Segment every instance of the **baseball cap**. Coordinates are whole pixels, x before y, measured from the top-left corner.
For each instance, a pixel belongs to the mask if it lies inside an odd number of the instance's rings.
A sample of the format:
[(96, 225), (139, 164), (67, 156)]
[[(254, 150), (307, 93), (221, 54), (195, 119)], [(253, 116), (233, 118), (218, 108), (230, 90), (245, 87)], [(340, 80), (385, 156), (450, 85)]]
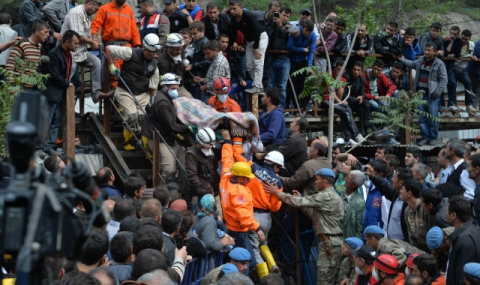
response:
[(164, 0), (165, 5), (166, 4), (170, 4), (174, 2), (174, 0)]
[(311, 14), (311, 12), (308, 8), (304, 8), (300, 10), (300, 14), (302, 14), (306, 12), (309, 14)]
[(146, 3), (153, 4), (153, 0), (137, 0), (137, 2), (138, 4), (134, 7), (139, 8), (140, 8), (140, 4), (142, 3)]
[(353, 249), (349, 250), (350, 254), (351, 254), (363, 259), (368, 262), (372, 262), (375, 260), (376, 256), (377, 255), (375, 250), (369, 246), (367, 245), (363, 245), (355, 249)]

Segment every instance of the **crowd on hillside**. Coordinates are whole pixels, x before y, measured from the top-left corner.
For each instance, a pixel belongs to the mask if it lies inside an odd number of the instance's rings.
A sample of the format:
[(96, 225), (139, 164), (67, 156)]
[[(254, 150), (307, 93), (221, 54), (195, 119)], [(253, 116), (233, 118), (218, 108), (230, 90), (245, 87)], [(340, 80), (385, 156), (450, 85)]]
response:
[[(101, 168), (96, 175), (98, 186), (103, 192), (104, 205), (113, 215), (106, 228), (96, 228), (89, 237), (78, 260), (45, 259), (50, 275), (61, 284), (181, 284), (190, 258), (206, 258), (208, 252), (225, 252), (226, 262), (196, 281), (202, 284), (280, 284), (294, 282), (297, 259), (295, 252), (295, 227), (300, 231), (301, 261), (317, 263), (316, 273), (303, 266), (300, 283), (339, 284), (480, 284), (480, 231), (477, 227), (479, 213), (480, 154), (470, 155), (470, 145), (453, 137), (438, 153), (438, 173), (431, 173), (421, 159), (421, 149), (414, 147), (407, 149), (403, 168), (391, 145), (398, 144), (396, 131), (371, 123), (372, 112), (386, 105), (385, 97), (396, 97), (399, 90), (422, 91), (427, 104), (418, 108), (438, 118), (440, 108), (450, 108), (452, 115), (457, 113), (456, 90), (457, 80), (464, 84), (466, 111), (474, 112), (480, 77), (480, 42), (470, 42), (472, 32), (455, 26), (443, 37), (441, 23), (432, 23), (429, 31), (417, 38), (413, 28), (400, 29), (395, 22), (387, 23), (385, 30), (371, 37), (364, 23), (358, 26), (358, 33), (344, 33), (347, 23), (334, 13), (328, 13), (323, 23), (312, 23), (310, 9), (299, 10), (299, 21), (288, 22), (293, 11), (273, 0), (265, 11), (247, 11), (240, 0), (230, 0), (224, 12), (213, 2), (202, 8), (193, 0), (180, 5), (174, 0), (164, 0), (163, 12), (149, 0), (139, 0), (135, 7), (128, 6), (124, 0), (114, 0), (105, 4), (95, 0), (87, 0), (78, 6), (75, 0), (52, 0), (44, 5), (38, 0), (25, 0), (20, 10), (20, 23), (12, 27), (9, 13), (0, 13), (0, 66), (6, 69), (5, 80), (11, 82), (13, 77), (40, 72), (49, 75), (44, 93), (48, 101), (50, 129), (47, 142), (37, 146), (39, 157), (46, 157), (44, 165), (51, 173), (61, 173), (65, 165), (55, 150), (62, 122), (61, 103), (68, 87), (77, 85), (79, 65), (91, 68), (91, 94), (93, 102), (112, 97), (125, 118), (123, 147), (126, 151), (142, 147), (133, 140), (135, 133), (140, 134), (144, 150), (153, 152), (155, 132), (160, 135), (160, 171), (164, 185), (147, 190), (144, 178), (138, 174), (126, 179), (121, 190), (114, 188), (115, 175), (110, 168)], [(331, 53), (334, 76), (338, 75), (344, 62), (342, 54), (350, 48), (353, 52), (342, 78), (348, 85), (334, 91), (335, 111), (341, 118), (345, 140), (350, 147), (364, 141), (365, 134), (379, 129), (373, 143), (380, 144), (374, 157), (363, 165), (339, 145), (333, 147), (333, 161), (327, 160), (327, 139), (318, 137), (308, 146), (306, 135), (309, 121), (303, 116), (297, 117), (286, 127), (284, 108), (298, 107), (303, 115), (309, 111), (310, 98), (298, 97), (304, 88), (304, 76), (292, 76), (292, 84), (287, 84), (290, 75), (304, 67), (315, 65), (326, 72), (326, 53)], [(427, 116), (420, 116), (421, 137), (417, 145), (438, 145), (438, 122)], [(258, 119), (246, 112), (247, 96), (263, 94)], [(372, 52), (382, 55), (369, 70), (364, 70), (364, 58)], [(110, 90), (102, 89), (102, 64), (100, 57), (104, 58), (104, 69), (110, 73)], [(90, 214), (80, 201), (73, 210), (82, 219)], [(31, 81), (25, 81), (23, 89), (37, 90)], [(322, 105), (327, 106), (330, 94), (324, 93)], [(141, 19), (135, 19), (133, 9), (139, 9)], [(18, 59), (29, 62), (23, 71)], [(360, 118), (358, 124), (352, 119), (355, 112)], [(446, 86), (449, 103), (443, 101)]]

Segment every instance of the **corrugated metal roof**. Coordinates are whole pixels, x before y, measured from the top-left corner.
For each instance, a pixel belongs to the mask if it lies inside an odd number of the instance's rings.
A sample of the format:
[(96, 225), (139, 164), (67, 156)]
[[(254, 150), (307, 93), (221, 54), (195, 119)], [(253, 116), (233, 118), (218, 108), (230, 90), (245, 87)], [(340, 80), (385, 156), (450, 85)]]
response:
[(75, 154), (75, 161), (77, 162), (81, 162), (86, 166), (90, 173), (90, 176), (94, 176), (99, 169), (104, 166), (104, 163), (103, 154)]

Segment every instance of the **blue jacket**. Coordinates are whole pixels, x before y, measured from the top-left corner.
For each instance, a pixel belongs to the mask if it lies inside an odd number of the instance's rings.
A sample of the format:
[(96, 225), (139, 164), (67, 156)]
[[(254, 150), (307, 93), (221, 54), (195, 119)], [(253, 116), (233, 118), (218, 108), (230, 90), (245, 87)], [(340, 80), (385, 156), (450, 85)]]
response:
[(282, 108), (276, 108), (270, 112), (264, 111), (260, 113), (258, 122), (259, 126), (261, 140), (264, 146), (271, 145), (277, 145), (283, 142), (284, 138), (285, 128), (285, 119)]
[[(302, 34), (302, 28), (300, 25), (299, 29), (300, 35), (295, 37), (291, 34), (289, 35), (286, 47), (287, 50), (294, 52), (290, 56), (291, 61), (295, 62), (304, 61), (308, 61), (308, 66), (312, 66), (315, 51), (316, 47), (316, 36), (313, 31), (308, 38), (304, 38)], [(305, 54), (304, 50), (308, 46), (309, 50), (308, 54)]]
[(100, 187), (100, 188), (105, 190), (106, 191), (109, 198), (112, 197), (117, 196), (123, 198), (123, 196), (121, 192), (112, 185), (106, 184), (98, 186)]
[(277, 175), (274, 171), (272, 167), (266, 164), (260, 165), (258, 163), (254, 163), (251, 167), (252, 172), (259, 180), (263, 182), (267, 182), (271, 184), (276, 183), (279, 189), (283, 188), (283, 185), (281, 181)]
[[(469, 72), (474, 74), (475, 75), (480, 76), (480, 62), (478, 61), (469, 61), (468, 64), (468, 70)], [(473, 54), (474, 55), (478, 58), (480, 58), (480, 40), (476, 42), (474, 47)]]
[(418, 46), (418, 41), (419, 40), (415, 39), (411, 46), (406, 46), (404, 45), (405, 41), (402, 37), (400, 44), (402, 48), (402, 53), (404, 56), (406, 58), (413, 61), (414, 60), (417, 58), (415, 57), (422, 54), (422, 50), (421, 49), (419, 44)]
[(371, 181), (369, 184), (367, 196), (363, 218), (362, 223), (363, 228), (362, 233), (365, 228), (371, 225), (376, 225), (383, 229), (383, 223), (381, 213), (382, 195)]

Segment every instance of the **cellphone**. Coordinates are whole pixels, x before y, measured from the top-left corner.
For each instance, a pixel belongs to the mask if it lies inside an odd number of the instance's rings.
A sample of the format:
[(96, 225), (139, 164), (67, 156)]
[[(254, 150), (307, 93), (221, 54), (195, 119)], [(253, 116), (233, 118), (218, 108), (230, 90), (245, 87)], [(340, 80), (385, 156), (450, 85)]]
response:
[(280, 14), (279, 16), (279, 12), (274, 12), (274, 13), (273, 17), (278, 18), (279, 18)]

